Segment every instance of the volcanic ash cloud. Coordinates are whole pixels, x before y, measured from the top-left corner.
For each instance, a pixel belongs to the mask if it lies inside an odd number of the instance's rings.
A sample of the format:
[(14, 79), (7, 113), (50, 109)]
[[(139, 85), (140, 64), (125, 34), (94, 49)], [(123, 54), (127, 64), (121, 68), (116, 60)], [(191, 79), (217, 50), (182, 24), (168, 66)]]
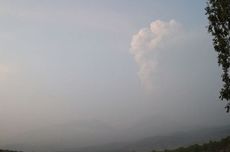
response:
[(169, 45), (169, 42), (181, 32), (181, 27), (179, 23), (178, 23), (174, 20), (170, 20), (169, 22), (165, 22), (160, 20), (157, 20), (152, 22), (148, 28), (144, 28), (140, 29), (138, 33), (134, 34), (132, 38), (130, 52), (132, 55), (139, 68), (139, 70), (138, 75), (140, 79), (142, 84), (146, 89), (150, 89), (150, 91), (153, 87), (153, 80), (154, 74), (156, 70), (158, 62), (157, 58), (157, 54), (162, 53), (160, 52), (164, 50), (165, 45)]

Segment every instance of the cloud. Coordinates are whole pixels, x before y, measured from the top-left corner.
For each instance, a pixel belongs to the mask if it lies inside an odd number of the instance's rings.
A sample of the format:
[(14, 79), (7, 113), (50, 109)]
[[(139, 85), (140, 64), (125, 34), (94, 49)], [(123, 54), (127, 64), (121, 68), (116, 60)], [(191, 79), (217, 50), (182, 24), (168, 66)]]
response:
[(171, 42), (175, 41), (176, 37), (182, 33), (182, 26), (174, 20), (170, 20), (169, 22), (165, 22), (160, 20), (157, 20), (152, 22), (148, 28), (144, 28), (140, 29), (138, 33), (134, 34), (132, 38), (130, 52), (132, 55), (139, 68), (139, 70), (138, 74), (142, 84), (146, 89), (153, 89), (153, 80), (154, 74), (157, 68), (158, 61), (157, 58), (157, 54), (162, 51), (164, 51), (164, 48), (168, 48)]

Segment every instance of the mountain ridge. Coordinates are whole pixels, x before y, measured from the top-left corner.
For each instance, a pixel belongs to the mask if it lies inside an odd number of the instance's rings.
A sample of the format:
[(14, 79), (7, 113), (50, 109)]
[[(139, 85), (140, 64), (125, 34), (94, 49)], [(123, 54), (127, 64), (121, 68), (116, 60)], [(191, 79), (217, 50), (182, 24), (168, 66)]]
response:
[(210, 128), (198, 129), (200, 130), (187, 131), (177, 132), (169, 135), (157, 136), (151, 136), (138, 140), (134, 142), (113, 143), (101, 145), (92, 146), (73, 149), (69, 150), (59, 151), (62, 152), (66, 151), (71, 152), (117, 152), (138, 151), (149, 151), (155, 149), (157, 150), (170, 149), (176, 148), (182, 146), (188, 146), (194, 144), (201, 144), (206, 142), (210, 140), (219, 140), (230, 135), (230, 126), (223, 126), (221, 127)]

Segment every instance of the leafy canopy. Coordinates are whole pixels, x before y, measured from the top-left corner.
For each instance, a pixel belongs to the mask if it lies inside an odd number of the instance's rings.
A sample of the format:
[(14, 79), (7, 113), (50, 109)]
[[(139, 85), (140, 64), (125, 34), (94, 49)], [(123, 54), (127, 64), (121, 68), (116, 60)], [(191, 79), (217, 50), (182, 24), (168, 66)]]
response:
[(208, 32), (212, 34), (213, 40), (213, 45), (215, 50), (218, 54), (218, 63), (222, 68), (222, 72), (223, 72), (221, 76), (222, 77), (223, 85), (220, 91), (220, 96), (218, 97), (222, 100), (226, 100), (229, 101), (230, 99), (230, 76), (229, 72), (230, 64), (230, 0), (208, 0), (206, 9), (206, 14), (208, 17), (209, 23), (208, 28)]

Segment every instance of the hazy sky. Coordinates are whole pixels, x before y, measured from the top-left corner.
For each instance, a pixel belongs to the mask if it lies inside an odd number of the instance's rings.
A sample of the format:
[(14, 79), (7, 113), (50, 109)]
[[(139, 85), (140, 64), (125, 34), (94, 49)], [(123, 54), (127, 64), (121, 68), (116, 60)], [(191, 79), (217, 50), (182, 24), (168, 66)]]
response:
[(207, 21), (204, 9), (206, 1), (194, 0), (112, 0), (81, 0), (77, 1), (71, 0), (22, 0), (18, 1), (8, 0), (0, 0), (0, 7), (0, 122), (0, 142), (7, 144), (11, 143), (11, 139), (21, 134), (41, 128), (74, 122), (79, 125), (82, 121), (100, 121), (114, 128), (128, 128), (146, 119), (154, 123), (162, 121), (176, 122), (177, 126), (213, 126), (227, 124), (229, 115), (224, 112), (224, 103), (219, 102), (218, 93), (221, 85), (220, 76), (220, 69), (217, 64), (217, 56), (212, 47), (211, 39), (206, 29)]

